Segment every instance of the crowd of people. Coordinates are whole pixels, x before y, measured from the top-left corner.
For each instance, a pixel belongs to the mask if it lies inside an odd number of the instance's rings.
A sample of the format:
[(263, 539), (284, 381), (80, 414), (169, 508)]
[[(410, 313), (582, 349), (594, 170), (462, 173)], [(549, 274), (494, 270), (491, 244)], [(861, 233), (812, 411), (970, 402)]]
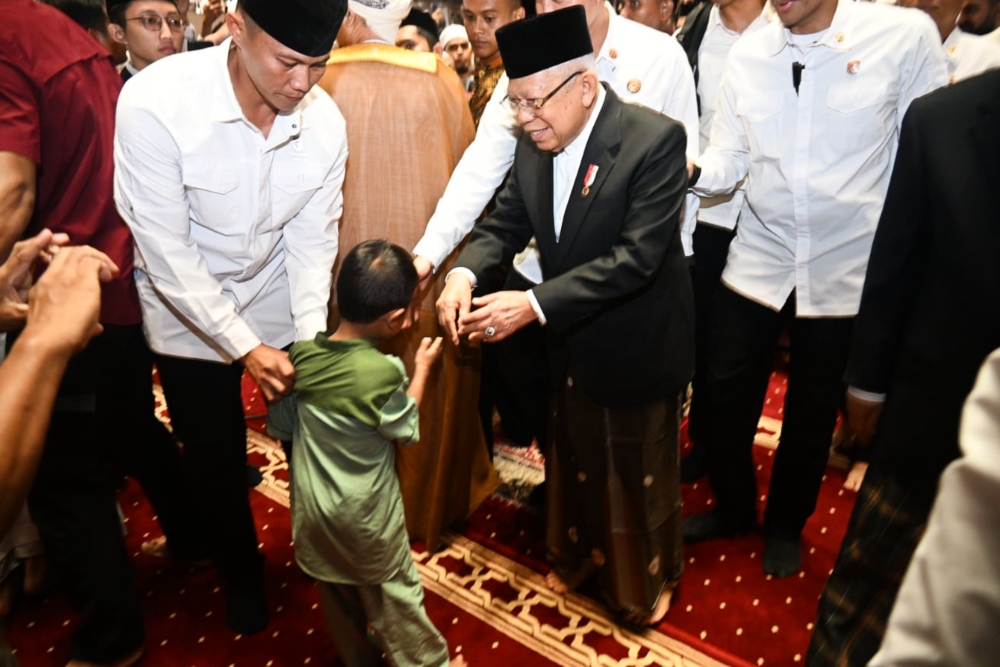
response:
[[(217, 569), (225, 595), (227, 625), (237, 635), (260, 633), (270, 623), (264, 568), (247, 491), (260, 477), (247, 463), (242, 377), (248, 373), (270, 405), (269, 431), (283, 442), (289, 462), (296, 561), (318, 584), (330, 635), (346, 665), (462, 665), (427, 616), (409, 540), (437, 549), (444, 529), (469, 515), (500, 483), (491, 463), (494, 418), (517, 444), (537, 443), (545, 458), (544, 510), (551, 589), (561, 595), (594, 578), (603, 602), (626, 624), (654, 627), (664, 619), (684, 573), (683, 543), (764, 532), (764, 573), (782, 579), (802, 570), (802, 529), (814, 511), (837, 422), (854, 443), (859, 493), (846, 537), (820, 602), (806, 662), (811, 665), (994, 664), (1000, 651), (991, 623), (1000, 617), (1000, 578), (991, 502), (1000, 487), (998, 360), (1000, 344), (1000, 229), (991, 190), (1000, 176), (1000, 3), (995, 0), (898, 0), (901, 7), (852, 0), (627, 0), (617, 8), (601, 0), (464, 0), (453, 24), (398, 0), (213, 0), (193, 8), (188, 0), (0, 0), (0, 330), (8, 356), (0, 364), (0, 616), (6, 613), (19, 559), (26, 591), (55, 576), (80, 613), (68, 667), (131, 666), (144, 656), (144, 628), (115, 496), (122, 475), (138, 481), (164, 534), (141, 545), (149, 557)], [(779, 340), (788, 341), (788, 391), (762, 526), (758, 526), (752, 448)], [(715, 497), (711, 512), (682, 518), (680, 484), (706, 475)], [(170, 410), (171, 431), (154, 416), (153, 366)], [(691, 454), (680, 460), (681, 421), (688, 389)], [(0, 635), (0, 664), (15, 664)]]

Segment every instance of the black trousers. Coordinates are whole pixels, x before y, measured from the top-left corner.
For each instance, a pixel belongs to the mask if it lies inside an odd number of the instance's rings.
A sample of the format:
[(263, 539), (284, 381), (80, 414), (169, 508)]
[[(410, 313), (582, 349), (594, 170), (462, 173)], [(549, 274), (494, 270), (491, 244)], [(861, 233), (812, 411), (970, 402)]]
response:
[(105, 326), (105, 331), (71, 362), (61, 386), (36, 478), (29, 497), (29, 506), (50, 560), (60, 574), (70, 597), (82, 617), (73, 639), (72, 655), (75, 659), (97, 662), (110, 662), (134, 650), (144, 640), (141, 614), (115, 503), (116, 485), (122, 473), (133, 475), (143, 486), (163, 526), (182, 549), (197, 550), (197, 538), (184, 519), (193, 514), (180, 472), (180, 457), (175, 441), (155, 417), (151, 378), (151, 357), (140, 326)]
[(794, 291), (780, 313), (740, 295), (724, 285), (715, 296), (710, 327), (703, 392), (702, 435), (708, 446), (708, 470), (718, 509), (739, 520), (751, 521), (755, 515), (756, 489), (752, 448), (772, 369), (772, 353), (783, 325), (790, 326), (790, 365), (780, 445), (776, 453), (765, 515), (765, 529), (770, 536), (797, 537), (815, 508), (837, 414), (844, 391), (843, 377), (848, 357), (853, 318), (796, 318)]
[(203, 523), (211, 528), (205, 532), (209, 549), (227, 585), (227, 590), (238, 589), (253, 591), (262, 591), (263, 558), (258, 551), (258, 544), (246, 481), (246, 427), (241, 394), (242, 366), (173, 357), (156, 354), (155, 358), (175, 435), (183, 444), (183, 468), (192, 488)]
[(699, 222), (694, 233), (693, 240), (695, 255), (695, 264), (693, 285), (695, 298), (696, 365), (695, 374), (692, 382), (693, 388), (692, 401), (689, 413), (688, 434), (696, 444), (700, 440), (701, 414), (701, 387), (704, 382), (706, 352), (708, 348), (708, 335), (714, 298), (721, 285), (721, 277), (727, 261), (729, 247), (735, 235), (735, 231)]

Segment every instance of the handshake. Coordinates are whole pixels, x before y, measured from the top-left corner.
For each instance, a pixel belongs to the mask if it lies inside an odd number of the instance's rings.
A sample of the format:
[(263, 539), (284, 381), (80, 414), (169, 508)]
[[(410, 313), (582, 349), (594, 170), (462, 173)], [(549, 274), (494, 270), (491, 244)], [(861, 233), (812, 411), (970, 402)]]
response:
[[(40, 344), (49, 351), (69, 355), (79, 352), (102, 330), (98, 320), (100, 308), (100, 283), (109, 281), (119, 273), (119, 267), (105, 254), (88, 246), (70, 246), (67, 234), (54, 234), (46, 229), (34, 237), (17, 243), (6, 262), (0, 265), (0, 333), (24, 327), (21, 336)], [(35, 284), (34, 278), (42, 264), (48, 264)]]

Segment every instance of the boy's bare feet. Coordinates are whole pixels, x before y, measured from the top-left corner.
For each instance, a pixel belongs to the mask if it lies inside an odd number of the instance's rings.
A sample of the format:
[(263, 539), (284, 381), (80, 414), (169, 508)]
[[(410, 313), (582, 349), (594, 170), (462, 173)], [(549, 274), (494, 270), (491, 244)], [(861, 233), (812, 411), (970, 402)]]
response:
[(669, 610), (671, 604), (672, 596), (676, 588), (676, 584), (672, 584), (664, 588), (659, 597), (652, 611), (648, 614), (644, 614), (636, 612), (628, 614), (626, 617), (629, 621), (638, 625), (655, 626), (661, 622)]
[(849, 491), (858, 492), (863, 482), (868, 467), (868, 463), (861, 461), (855, 461), (852, 466), (843, 485), (844, 489)]
[(467, 667), (468, 664), (463, 656), (459, 655), (452, 659), (449, 663), (449, 667)]

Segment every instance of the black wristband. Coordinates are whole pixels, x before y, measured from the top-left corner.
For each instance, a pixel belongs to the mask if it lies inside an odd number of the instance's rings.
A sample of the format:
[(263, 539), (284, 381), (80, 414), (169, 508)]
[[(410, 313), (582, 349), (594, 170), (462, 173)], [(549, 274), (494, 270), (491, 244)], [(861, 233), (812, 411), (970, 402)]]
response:
[(702, 170), (700, 166), (694, 164), (693, 170), (688, 182), (688, 188), (695, 186), (697, 182), (700, 177)]

